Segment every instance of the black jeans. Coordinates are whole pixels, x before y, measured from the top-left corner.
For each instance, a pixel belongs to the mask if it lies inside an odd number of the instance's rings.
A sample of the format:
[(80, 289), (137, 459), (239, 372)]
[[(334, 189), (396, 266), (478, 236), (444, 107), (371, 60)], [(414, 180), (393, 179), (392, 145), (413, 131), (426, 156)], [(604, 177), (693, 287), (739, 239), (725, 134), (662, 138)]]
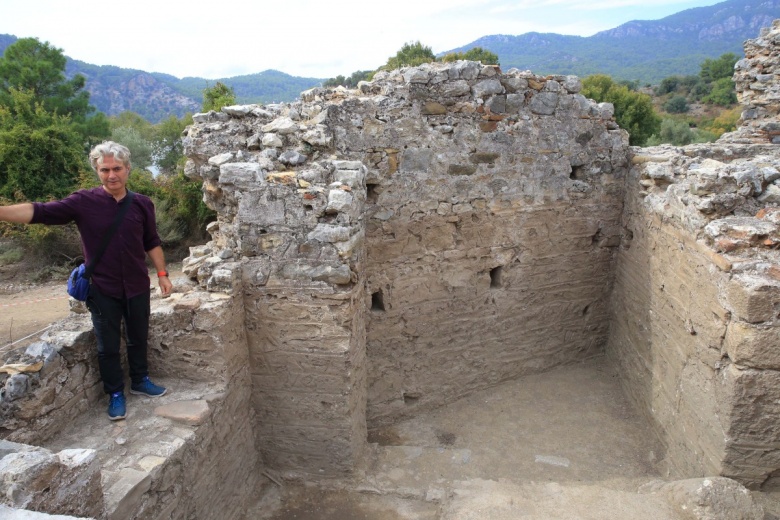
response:
[(97, 342), (99, 368), (105, 392), (109, 394), (124, 390), (124, 374), (122, 368), (120, 351), (121, 335), (121, 323), (124, 318), (125, 324), (127, 353), (130, 377), (133, 383), (139, 383), (148, 374), (147, 353), (147, 344), (150, 310), (150, 291), (131, 298), (115, 298), (104, 295), (92, 283), (86, 305), (90, 311)]

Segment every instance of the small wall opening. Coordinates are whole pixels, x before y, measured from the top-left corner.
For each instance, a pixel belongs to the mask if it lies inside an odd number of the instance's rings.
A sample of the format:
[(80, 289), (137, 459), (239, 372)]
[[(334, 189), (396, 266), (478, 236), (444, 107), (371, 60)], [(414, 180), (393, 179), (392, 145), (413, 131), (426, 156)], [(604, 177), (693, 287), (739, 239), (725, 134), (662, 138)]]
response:
[(416, 392), (404, 392), (403, 395), (403, 399), (405, 404), (410, 405), (416, 404), (419, 400), (421, 396), (422, 395)]
[(490, 270), (490, 288), (498, 288), (502, 287), (502, 272), (503, 268), (501, 265)]
[(366, 183), (367, 195), (367, 202), (373, 204), (377, 204), (379, 194), (377, 190), (378, 184), (374, 183)]
[(381, 312), (385, 311), (385, 307), (383, 295), (382, 291), (379, 290), (371, 294), (371, 311), (377, 311)]
[(571, 180), (580, 180), (583, 178), (584, 174), (584, 168), (581, 166), (572, 166), (571, 172), (569, 176)]

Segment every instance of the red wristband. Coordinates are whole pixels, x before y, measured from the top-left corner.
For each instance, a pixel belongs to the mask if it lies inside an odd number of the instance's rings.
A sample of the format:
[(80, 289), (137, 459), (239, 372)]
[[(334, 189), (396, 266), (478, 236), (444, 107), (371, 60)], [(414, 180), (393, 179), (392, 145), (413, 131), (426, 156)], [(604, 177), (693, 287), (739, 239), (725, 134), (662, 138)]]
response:
[(158, 271), (157, 274), (158, 278), (161, 277), (167, 277), (169, 276), (167, 271)]

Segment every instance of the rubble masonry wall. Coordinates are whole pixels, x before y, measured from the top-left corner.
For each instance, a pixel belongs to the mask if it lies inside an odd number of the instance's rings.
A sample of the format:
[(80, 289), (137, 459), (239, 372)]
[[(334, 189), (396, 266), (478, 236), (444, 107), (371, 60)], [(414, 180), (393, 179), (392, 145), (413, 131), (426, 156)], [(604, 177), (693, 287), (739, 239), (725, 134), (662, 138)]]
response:
[(780, 24), (776, 21), (772, 29), (745, 44), (745, 57), (736, 64), (734, 77), (743, 111), (741, 127), (713, 144), (635, 149), (628, 178), (623, 223), (631, 239), (623, 242), (618, 257), (608, 353), (620, 368), (625, 389), (646, 416), (668, 449), (664, 457), (668, 473), (679, 476), (724, 475), (753, 487), (774, 485), (780, 464), (780, 429), (776, 424), (780, 400), (780, 322), (780, 236), (778, 232), (780, 195), (780, 154), (776, 148), (780, 99), (776, 94), (779, 83)]
[(242, 292), (245, 306), (259, 447), (269, 465), (327, 475), (351, 470), (365, 445), (366, 429), (440, 405), (497, 382), (602, 354), (608, 328), (608, 302), (616, 247), (619, 242), (623, 179), (627, 169), (627, 135), (614, 124), (610, 105), (598, 105), (579, 94), (581, 83), (575, 77), (546, 77), (467, 62), (428, 65), (379, 75), (356, 91), (316, 89), (303, 93), (301, 101), (288, 105), (226, 107), (221, 113), (198, 114), (185, 139), (189, 174), (204, 178), (206, 199), (220, 214), (210, 243), (192, 257), (184, 269), (205, 286)]

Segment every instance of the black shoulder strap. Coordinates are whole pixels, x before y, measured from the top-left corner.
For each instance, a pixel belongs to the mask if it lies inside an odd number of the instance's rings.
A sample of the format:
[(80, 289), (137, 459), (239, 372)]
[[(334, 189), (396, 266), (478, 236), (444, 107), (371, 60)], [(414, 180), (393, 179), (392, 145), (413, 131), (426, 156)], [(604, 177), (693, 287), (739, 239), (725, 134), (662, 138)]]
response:
[(134, 193), (128, 190), (126, 196), (120, 205), (120, 209), (115, 218), (110, 229), (108, 231), (104, 236), (99, 249), (97, 253), (90, 263), (85, 268), (84, 277), (88, 279), (90, 278), (95, 266), (104, 253), (111, 239), (117, 230), (132, 203)]

